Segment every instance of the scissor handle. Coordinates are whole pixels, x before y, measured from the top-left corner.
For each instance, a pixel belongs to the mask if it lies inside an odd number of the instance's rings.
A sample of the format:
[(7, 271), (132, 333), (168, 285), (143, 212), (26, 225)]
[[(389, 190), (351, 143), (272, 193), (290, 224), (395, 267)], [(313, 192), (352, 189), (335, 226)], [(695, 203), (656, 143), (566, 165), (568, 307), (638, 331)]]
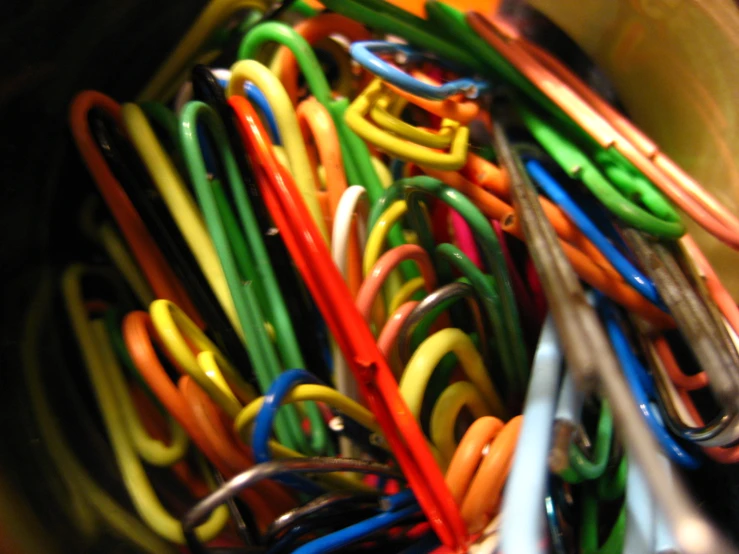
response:
[(475, 99), (489, 90), (490, 86), (488, 81), (479, 80), (468, 78), (461, 78), (436, 86), (413, 77), (396, 66), (385, 61), (381, 56), (390, 55), (397, 59), (401, 57), (408, 61), (420, 60), (427, 56), (423, 53), (405, 44), (383, 41), (359, 41), (353, 43), (350, 48), (350, 52), (354, 60), (370, 72), (393, 85), (419, 97), (434, 100), (444, 100), (457, 95), (461, 95), (467, 98)]

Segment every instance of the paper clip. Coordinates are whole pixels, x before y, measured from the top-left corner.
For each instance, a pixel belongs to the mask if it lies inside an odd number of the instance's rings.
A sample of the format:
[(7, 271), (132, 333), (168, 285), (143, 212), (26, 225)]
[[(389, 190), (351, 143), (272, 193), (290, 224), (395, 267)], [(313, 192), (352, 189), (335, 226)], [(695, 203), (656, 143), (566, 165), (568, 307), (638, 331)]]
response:
[[(270, 218), (255, 179), (254, 173), (244, 153), (240, 135), (233, 120), (233, 113), (226, 100), (225, 94), (217, 82), (212, 72), (203, 66), (193, 68), (192, 77), (196, 99), (206, 102), (218, 113), (226, 129), (228, 139), (240, 170), (251, 205), (273, 268), (277, 284), (292, 320), (297, 321), (318, 321), (316, 309), (311, 300), (305, 295), (290, 262), (284, 243)], [(297, 336), (301, 352), (313, 372), (324, 379), (329, 375), (323, 350), (327, 342), (322, 324), (318, 322), (310, 331), (300, 328), (296, 329)], [(224, 217), (228, 217), (230, 206), (228, 202), (222, 202)], [(213, 188), (217, 196), (223, 198), (225, 192), (217, 186)], [(236, 242), (244, 238), (235, 232), (232, 237)]]
[(366, 118), (373, 108), (382, 98), (385, 93), (382, 81), (378, 79), (364, 89), (347, 110), (345, 115), (347, 124), (355, 133), (368, 142), (401, 159), (418, 163), (419, 165), (448, 170), (456, 170), (464, 165), (467, 154), (467, 145), (469, 138), (469, 129), (451, 120), (445, 120), (442, 124), (451, 135), (450, 146), (448, 152), (442, 152), (401, 139), (371, 124)]
[[(501, 304), (488, 312), (494, 323), (493, 332), (500, 349), (501, 360), (506, 377), (507, 393), (513, 402), (523, 394), (523, 384), (528, 367), (522, 339), (519, 317), (513, 296), (510, 281), (498, 242), (488, 223), (477, 208), (467, 198), (438, 180), (427, 177), (416, 177), (398, 181), (388, 188), (380, 201), (374, 206), (370, 215), (371, 228), (381, 213), (400, 198), (404, 197), (411, 208), (411, 222), (419, 237), (422, 246), (430, 253), (434, 253), (435, 246), (425, 225), (423, 216), (418, 204), (420, 195), (430, 195), (444, 202), (464, 216), (480, 241), (484, 262), (489, 271), (495, 276), (495, 289)], [(437, 257), (437, 272), (441, 282), (451, 281), (449, 267), (443, 259)]]
[(484, 94), (489, 87), (488, 82), (466, 78), (459, 79), (435, 86), (414, 78), (397, 67), (383, 60), (380, 56), (390, 56), (395, 60), (403, 60), (403, 63), (412, 63), (424, 58), (424, 54), (413, 48), (403, 44), (384, 41), (360, 41), (352, 43), (350, 50), (352, 57), (363, 67), (381, 79), (416, 96), (432, 100), (444, 100), (457, 95), (461, 95), (470, 99), (476, 99), (480, 94)]
[[(371, 36), (368, 30), (360, 23), (336, 13), (325, 11), (295, 24), (293, 29), (311, 45), (319, 46), (332, 36), (339, 35), (350, 43), (361, 40), (368, 40)], [(298, 105), (298, 74), (299, 70), (296, 58), (291, 49), (281, 46), (276, 53), (270, 65), (272, 72), (279, 77), (294, 105)], [(352, 83), (348, 82), (351, 77), (347, 75), (341, 80), (339, 89), (337, 91), (341, 96), (352, 97)], [(346, 72), (351, 72), (351, 66)]]
[[(216, 425), (206, 427), (201, 425), (198, 419), (198, 411), (203, 410), (202, 402), (192, 402), (195, 383), (189, 376), (182, 376), (176, 383), (171, 380), (157, 355), (154, 345), (160, 341), (149, 315), (144, 312), (132, 312), (124, 319), (123, 330), (126, 344), (137, 370), (160, 401), (184, 429), (198, 448), (220, 472), (226, 475), (233, 475), (253, 465), (253, 460), (245, 453), (237, 448), (230, 437), (225, 433), (214, 433), (209, 431)], [(256, 516), (262, 527), (267, 527), (275, 510), (292, 504), (291, 498), (273, 484), (264, 483), (256, 493), (252, 491), (243, 497)], [(214, 423), (218, 420), (217, 411), (215, 417), (209, 420)]]
[(548, 468), (546, 462), (556, 405), (558, 384), (561, 372), (562, 354), (557, 343), (553, 319), (548, 317), (543, 327), (535, 355), (523, 413), (523, 421), (510, 474), (503, 499), (501, 531), (501, 546), (507, 552), (525, 552), (529, 554), (544, 554), (547, 550), (540, 534), (544, 521), (544, 514), (541, 508), (547, 493)]
[(317, 240), (318, 232), (300, 201), (291, 179), (274, 159), (260, 122), (244, 109), (246, 100), (233, 98), (229, 101), (238, 114), (248, 151), (257, 164), (263, 180), (262, 191), (276, 223), (285, 236), (286, 242), (299, 270), (321, 310), (359, 385), (360, 390), (381, 427), (422, 508), (442, 540), (452, 546), (461, 546), (466, 541), (466, 533), (459, 512), (443, 482), (441, 475), (421, 432), (398, 392), (396, 383), (384, 357), (378, 350), (373, 337), (360, 314), (353, 306), (353, 300), (323, 241)]
[[(520, 161), (514, 155), (507, 143), (504, 130), (498, 123), (494, 123), (494, 141), (501, 164), (508, 170), (511, 180), (511, 190), (518, 209), (526, 214), (522, 220), (531, 254), (542, 280), (559, 333), (566, 359), (575, 372), (575, 377), (582, 385), (582, 390), (591, 390), (598, 382), (609, 402), (616, 421), (623, 434), (623, 440), (630, 445), (632, 454), (642, 466), (653, 494), (676, 530), (682, 523), (703, 521), (683, 487), (677, 481), (665, 482), (665, 475), (661, 470), (657, 446), (637, 407), (633, 404), (628, 388), (618, 369), (617, 363), (609, 348), (608, 342), (597, 318), (587, 302), (571, 267), (566, 264), (562, 250), (558, 248), (554, 232), (550, 226), (543, 224), (545, 220), (531, 184)], [(677, 538), (683, 550), (698, 553), (712, 552), (715, 548), (731, 550), (721, 535), (707, 524), (703, 524), (705, 531), (699, 544)], [(599, 360), (589, 358), (592, 351), (599, 352)], [(577, 352), (582, 344), (588, 344), (587, 351)], [(590, 510), (595, 500), (589, 500), (587, 505)], [(558, 287), (565, 291), (564, 296), (557, 293)], [(574, 314), (571, 310), (576, 307), (581, 314)], [(551, 261), (545, 261), (544, 253), (551, 257)], [(561, 303), (560, 298), (568, 298), (569, 302)]]
[(384, 475), (395, 478), (401, 478), (400, 474), (390, 467), (371, 462), (334, 458), (304, 458), (295, 460), (291, 459), (267, 462), (256, 466), (238, 475), (227, 482), (217, 490), (201, 501), (186, 514), (182, 521), (182, 530), (188, 546), (194, 554), (199, 554), (207, 552), (203, 547), (201, 538), (194, 532), (197, 526), (208, 518), (209, 514), (215, 510), (229, 499), (237, 495), (240, 491), (261, 481), (287, 473), (326, 473), (351, 471), (365, 473)]
[[(235, 14), (246, 9), (253, 9), (262, 12), (266, 11), (267, 3), (261, 0), (217, 0), (208, 4), (195, 22), (138, 96), (136, 101), (161, 100), (166, 100), (186, 78), (194, 59), (198, 57), (198, 51), (206, 42), (213, 32), (222, 27)], [(210, 52), (205, 58), (200, 57), (196, 63), (207, 63), (217, 56), (219, 52)]]
[(735, 249), (739, 247), (739, 220), (664, 153), (641, 131), (613, 109), (560, 63), (513, 32), (479, 14), (469, 13), (467, 18), (472, 28), (491, 45), (511, 64), (536, 86), (538, 90), (563, 113), (608, 151), (610, 158), (628, 160), (631, 164), (698, 223), (716, 237)]
[[(276, 343), (285, 363), (295, 367), (304, 367), (302, 356), (267, 254), (249, 201), (222, 124), (214, 111), (203, 103), (192, 102), (183, 109), (181, 133), (184, 146), (187, 153), (186, 159), (207, 224), (219, 255), (240, 320), (249, 344), (248, 352), (262, 390), (266, 390), (281, 371), (281, 365), (264, 325), (263, 308), (277, 330)], [(229, 235), (210, 183), (195, 130), (200, 123), (206, 125), (215, 143), (226, 173), (225, 177), (235, 197), (241, 227), (238, 231), (245, 237), (252, 257), (252, 267), (245, 267), (246, 274), (238, 267), (234, 256), (232, 239)], [(287, 408), (278, 428), (282, 440), (293, 448), (299, 445), (304, 451), (308, 449), (296, 411)], [(312, 423), (313, 441), (311, 448), (321, 451), (327, 446), (326, 430), (315, 406), (308, 405), (307, 413)], [(243, 287), (242, 277), (253, 279), (253, 286)], [(267, 302), (258, 300), (257, 292), (261, 289)]]
[(662, 244), (650, 241), (635, 230), (625, 229), (623, 235), (648, 274), (654, 280), (662, 297), (674, 316), (681, 330), (710, 379), (710, 385), (717, 399), (727, 411), (734, 413), (739, 409), (737, 398), (739, 391), (739, 359), (733, 345), (728, 345), (724, 339), (725, 330), (719, 328), (702, 302), (690, 285), (669, 248)]
[[(184, 536), (177, 520), (170, 515), (159, 501), (139, 457), (140, 453), (127, 428), (132, 422), (126, 415), (126, 390), (119, 366), (115, 362), (115, 356), (105, 335), (104, 323), (91, 321), (85, 307), (82, 280), (86, 273), (94, 273), (80, 264), (67, 269), (63, 277), (63, 287), (67, 309), (92, 383), (93, 388), (119, 468), (125, 477), (128, 491), (141, 518), (159, 535), (172, 542), (184, 544)], [(210, 540), (222, 530), (228, 518), (228, 512), (225, 508), (215, 513), (196, 531), (203, 540)]]
[(141, 269), (158, 297), (169, 299), (179, 304), (193, 317), (199, 322), (201, 321), (187, 294), (170, 267), (166, 264), (165, 259), (118, 180), (111, 170), (104, 158), (92, 135), (87, 116), (91, 110), (101, 110), (113, 117), (116, 122), (120, 122), (120, 106), (107, 96), (94, 91), (85, 91), (77, 95), (70, 106), (70, 123), (75, 141), (104, 199)]

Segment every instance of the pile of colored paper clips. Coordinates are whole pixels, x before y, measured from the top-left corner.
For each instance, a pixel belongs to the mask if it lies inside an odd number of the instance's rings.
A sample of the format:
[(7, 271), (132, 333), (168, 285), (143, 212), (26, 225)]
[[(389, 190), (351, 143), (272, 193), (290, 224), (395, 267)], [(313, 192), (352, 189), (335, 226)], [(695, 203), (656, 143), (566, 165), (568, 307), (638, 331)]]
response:
[[(681, 476), (703, 465), (739, 462), (739, 309), (680, 222), (687, 214), (722, 242), (739, 250), (739, 221), (561, 62), (496, 19), (429, 0), (424, 20), (382, 0), (323, 0), (324, 12), (297, 1), (272, 6), (265, 0), (213, 0), (135, 101), (121, 105), (99, 91), (81, 91), (68, 111), (73, 138), (100, 194), (80, 209), (80, 228), (100, 254), (96, 263), (72, 263), (62, 274), (59, 306), (52, 291), (29, 312), (26, 377), (44, 442), (60, 473), (79, 530), (102, 528), (142, 552), (318, 552), (630, 553), (731, 553), (732, 545), (698, 509)], [(44, 385), (43, 321), (54, 308), (66, 315), (66, 353), (84, 369), (77, 393), (96, 406), (104, 440), (89, 445), (111, 451), (113, 479), (93, 473), (67, 443)]]

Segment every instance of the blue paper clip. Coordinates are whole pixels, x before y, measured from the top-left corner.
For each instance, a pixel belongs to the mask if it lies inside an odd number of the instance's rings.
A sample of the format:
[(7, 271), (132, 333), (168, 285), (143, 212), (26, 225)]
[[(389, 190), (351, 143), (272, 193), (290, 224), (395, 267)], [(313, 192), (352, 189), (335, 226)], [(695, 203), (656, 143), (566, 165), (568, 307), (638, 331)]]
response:
[(478, 98), (480, 94), (489, 90), (490, 86), (488, 82), (469, 78), (462, 78), (437, 86), (432, 85), (419, 81), (381, 58), (380, 54), (389, 54), (396, 57), (401, 56), (406, 60), (426, 59), (426, 55), (406, 45), (384, 41), (359, 41), (352, 44), (350, 48), (350, 53), (353, 59), (370, 72), (384, 80), (416, 96), (434, 100), (444, 100), (452, 96), (461, 94), (470, 99)]
[[(272, 457), (268, 443), (272, 434), (273, 424), (278, 411), (284, 398), (292, 389), (301, 384), (314, 384), (323, 385), (323, 383), (308, 371), (301, 369), (292, 369), (284, 372), (273, 382), (264, 397), (263, 405), (255, 419), (252, 436), (252, 445), (255, 461), (259, 463), (270, 461)], [(284, 476), (277, 479), (298, 490), (312, 494), (319, 494), (324, 491), (320, 486), (305, 478), (294, 476)]]
[(582, 232), (603, 254), (629, 285), (662, 310), (667, 311), (654, 283), (633, 265), (606, 237), (572, 199), (564, 189), (544, 167), (538, 160), (530, 159), (525, 162), (526, 170), (539, 187), (560, 207)]
[[(276, 119), (272, 107), (263, 92), (253, 82), (246, 82), (244, 88), (247, 99), (264, 115), (274, 145), (281, 145), (281, 139)], [(226, 69), (212, 69), (213, 72), (222, 88), (226, 89), (230, 79), (231, 71)]]
[(293, 554), (321, 554), (338, 551), (375, 534), (379, 532), (393, 527), (416, 514), (420, 513), (420, 509), (415, 500), (410, 489), (382, 499), (382, 503), (386, 504), (386, 510), (377, 515), (333, 533), (321, 537), (296, 549)]
[[(650, 397), (653, 396), (654, 386), (646, 370), (634, 352), (621, 326), (614, 306), (601, 293), (596, 293), (597, 307), (605, 326), (612, 345), (633, 395), (634, 401), (638, 403), (641, 411), (655, 438), (659, 443), (667, 456), (682, 466), (691, 469), (697, 469), (701, 464), (700, 460), (680, 445), (664, 426), (662, 419)], [(645, 376), (650, 387), (644, 388)]]

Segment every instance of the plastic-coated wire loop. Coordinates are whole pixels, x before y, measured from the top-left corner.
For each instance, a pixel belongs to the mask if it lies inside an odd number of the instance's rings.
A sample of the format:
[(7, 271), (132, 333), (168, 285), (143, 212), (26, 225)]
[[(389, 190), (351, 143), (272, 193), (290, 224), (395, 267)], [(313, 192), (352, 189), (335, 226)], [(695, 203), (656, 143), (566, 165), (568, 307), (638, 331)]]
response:
[[(382, 198), (373, 208), (370, 214), (369, 223), (371, 229), (381, 213), (396, 200), (404, 197), (409, 206), (412, 224), (419, 237), (420, 243), (432, 256), (435, 248), (434, 242), (420, 209), (418, 197), (422, 194), (428, 194), (441, 200), (460, 213), (470, 225), (481, 247), (484, 263), (495, 279), (494, 286), (499, 297), (501, 310), (488, 313), (496, 318), (493, 322), (493, 333), (501, 347), (507, 342), (508, 346), (499, 352), (502, 367), (506, 377), (507, 395), (515, 404), (522, 396), (528, 369), (527, 355), (524, 346), (518, 313), (504, 259), (498, 242), (488, 222), (476, 207), (464, 196), (454, 189), (433, 178), (421, 176), (398, 181), (388, 188)], [(437, 268), (441, 282), (449, 282), (449, 270), (443, 265)]]
[(182, 530), (190, 547), (202, 552), (202, 546), (193, 531), (211, 512), (244, 489), (252, 486), (260, 481), (289, 473), (311, 473), (354, 472), (379, 475), (402, 480), (402, 475), (394, 469), (387, 466), (371, 462), (357, 460), (333, 458), (302, 458), (267, 462), (253, 467), (231, 479), (218, 489), (201, 501), (186, 514), (182, 520)]
[(651, 302), (667, 312), (667, 309), (660, 297), (656, 287), (653, 282), (649, 279), (620, 253), (596, 227), (586, 213), (582, 211), (538, 160), (529, 160), (524, 163), (527, 170), (533, 179), (556, 204), (569, 216), (588, 239), (602, 252), (624, 279), (628, 283)]
[[(278, 330), (276, 339), (285, 363), (299, 367), (305, 366), (280, 292), (254, 216), (221, 122), (211, 108), (199, 101), (188, 104), (182, 114), (181, 137), (187, 153), (186, 160), (211, 235), (216, 246), (237, 310), (240, 322), (248, 339), (248, 352), (262, 391), (266, 390), (281, 372), (281, 365), (264, 326), (265, 319), (262, 310), (266, 309)], [(244, 287), (237, 267), (232, 246), (233, 242), (229, 238), (211, 186), (208, 180), (197, 135), (195, 131), (200, 123), (206, 124), (219, 152), (236, 202), (242, 231), (250, 246), (256, 266), (251, 277), (255, 279), (254, 286)], [(279, 435), (292, 448), (299, 447), (305, 452), (308, 448), (297, 411), (293, 408), (287, 407), (277, 427)], [(313, 439), (312, 448), (321, 451), (328, 446), (326, 430), (317, 408), (309, 405), (308, 412), (313, 428)], [(270, 298), (266, 306), (261, 306), (256, 296), (256, 288), (260, 282)]]
[(245, 142), (249, 154), (257, 163), (264, 180), (262, 190), (271, 214), (284, 237), (289, 250), (298, 268), (353, 372), (363, 395), (378, 421), (397, 460), (432, 526), (444, 543), (456, 548), (465, 542), (466, 532), (457, 507), (445, 486), (432, 454), (418, 425), (408, 413), (386, 360), (377, 348), (374, 338), (359, 312), (354, 307), (352, 297), (340, 273), (333, 263), (329, 252), (307, 210), (302, 203), (292, 178), (276, 162), (265, 133), (258, 119), (242, 111), (239, 104), (247, 101), (234, 97), (229, 101), (239, 115), (238, 120), (243, 132), (251, 138)]
[(463, 78), (448, 82), (438, 86), (434, 86), (416, 79), (400, 69), (382, 59), (381, 55), (388, 55), (393, 56), (395, 60), (404, 59), (410, 62), (423, 57), (421, 52), (409, 46), (397, 43), (382, 41), (360, 41), (352, 43), (350, 50), (351, 55), (360, 65), (372, 73), (395, 86), (419, 97), (436, 100), (444, 100), (456, 95), (463, 95), (469, 98), (475, 98), (489, 90), (489, 82), (467, 78)]
[(605, 325), (615, 352), (634, 396), (634, 401), (640, 406), (640, 410), (647, 421), (654, 436), (670, 459), (682, 466), (691, 469), (697, 469), (700, 465), (700, 460), (684, 448), (672, 437), (664, 426), (653, 402), (643, 384), (644, 379), (649, 380), (649, 384), (653, 386), (644, 368), (634, 353), (622, 328), (615, 310), (601, 295), (597, 295), (597, 306)]

